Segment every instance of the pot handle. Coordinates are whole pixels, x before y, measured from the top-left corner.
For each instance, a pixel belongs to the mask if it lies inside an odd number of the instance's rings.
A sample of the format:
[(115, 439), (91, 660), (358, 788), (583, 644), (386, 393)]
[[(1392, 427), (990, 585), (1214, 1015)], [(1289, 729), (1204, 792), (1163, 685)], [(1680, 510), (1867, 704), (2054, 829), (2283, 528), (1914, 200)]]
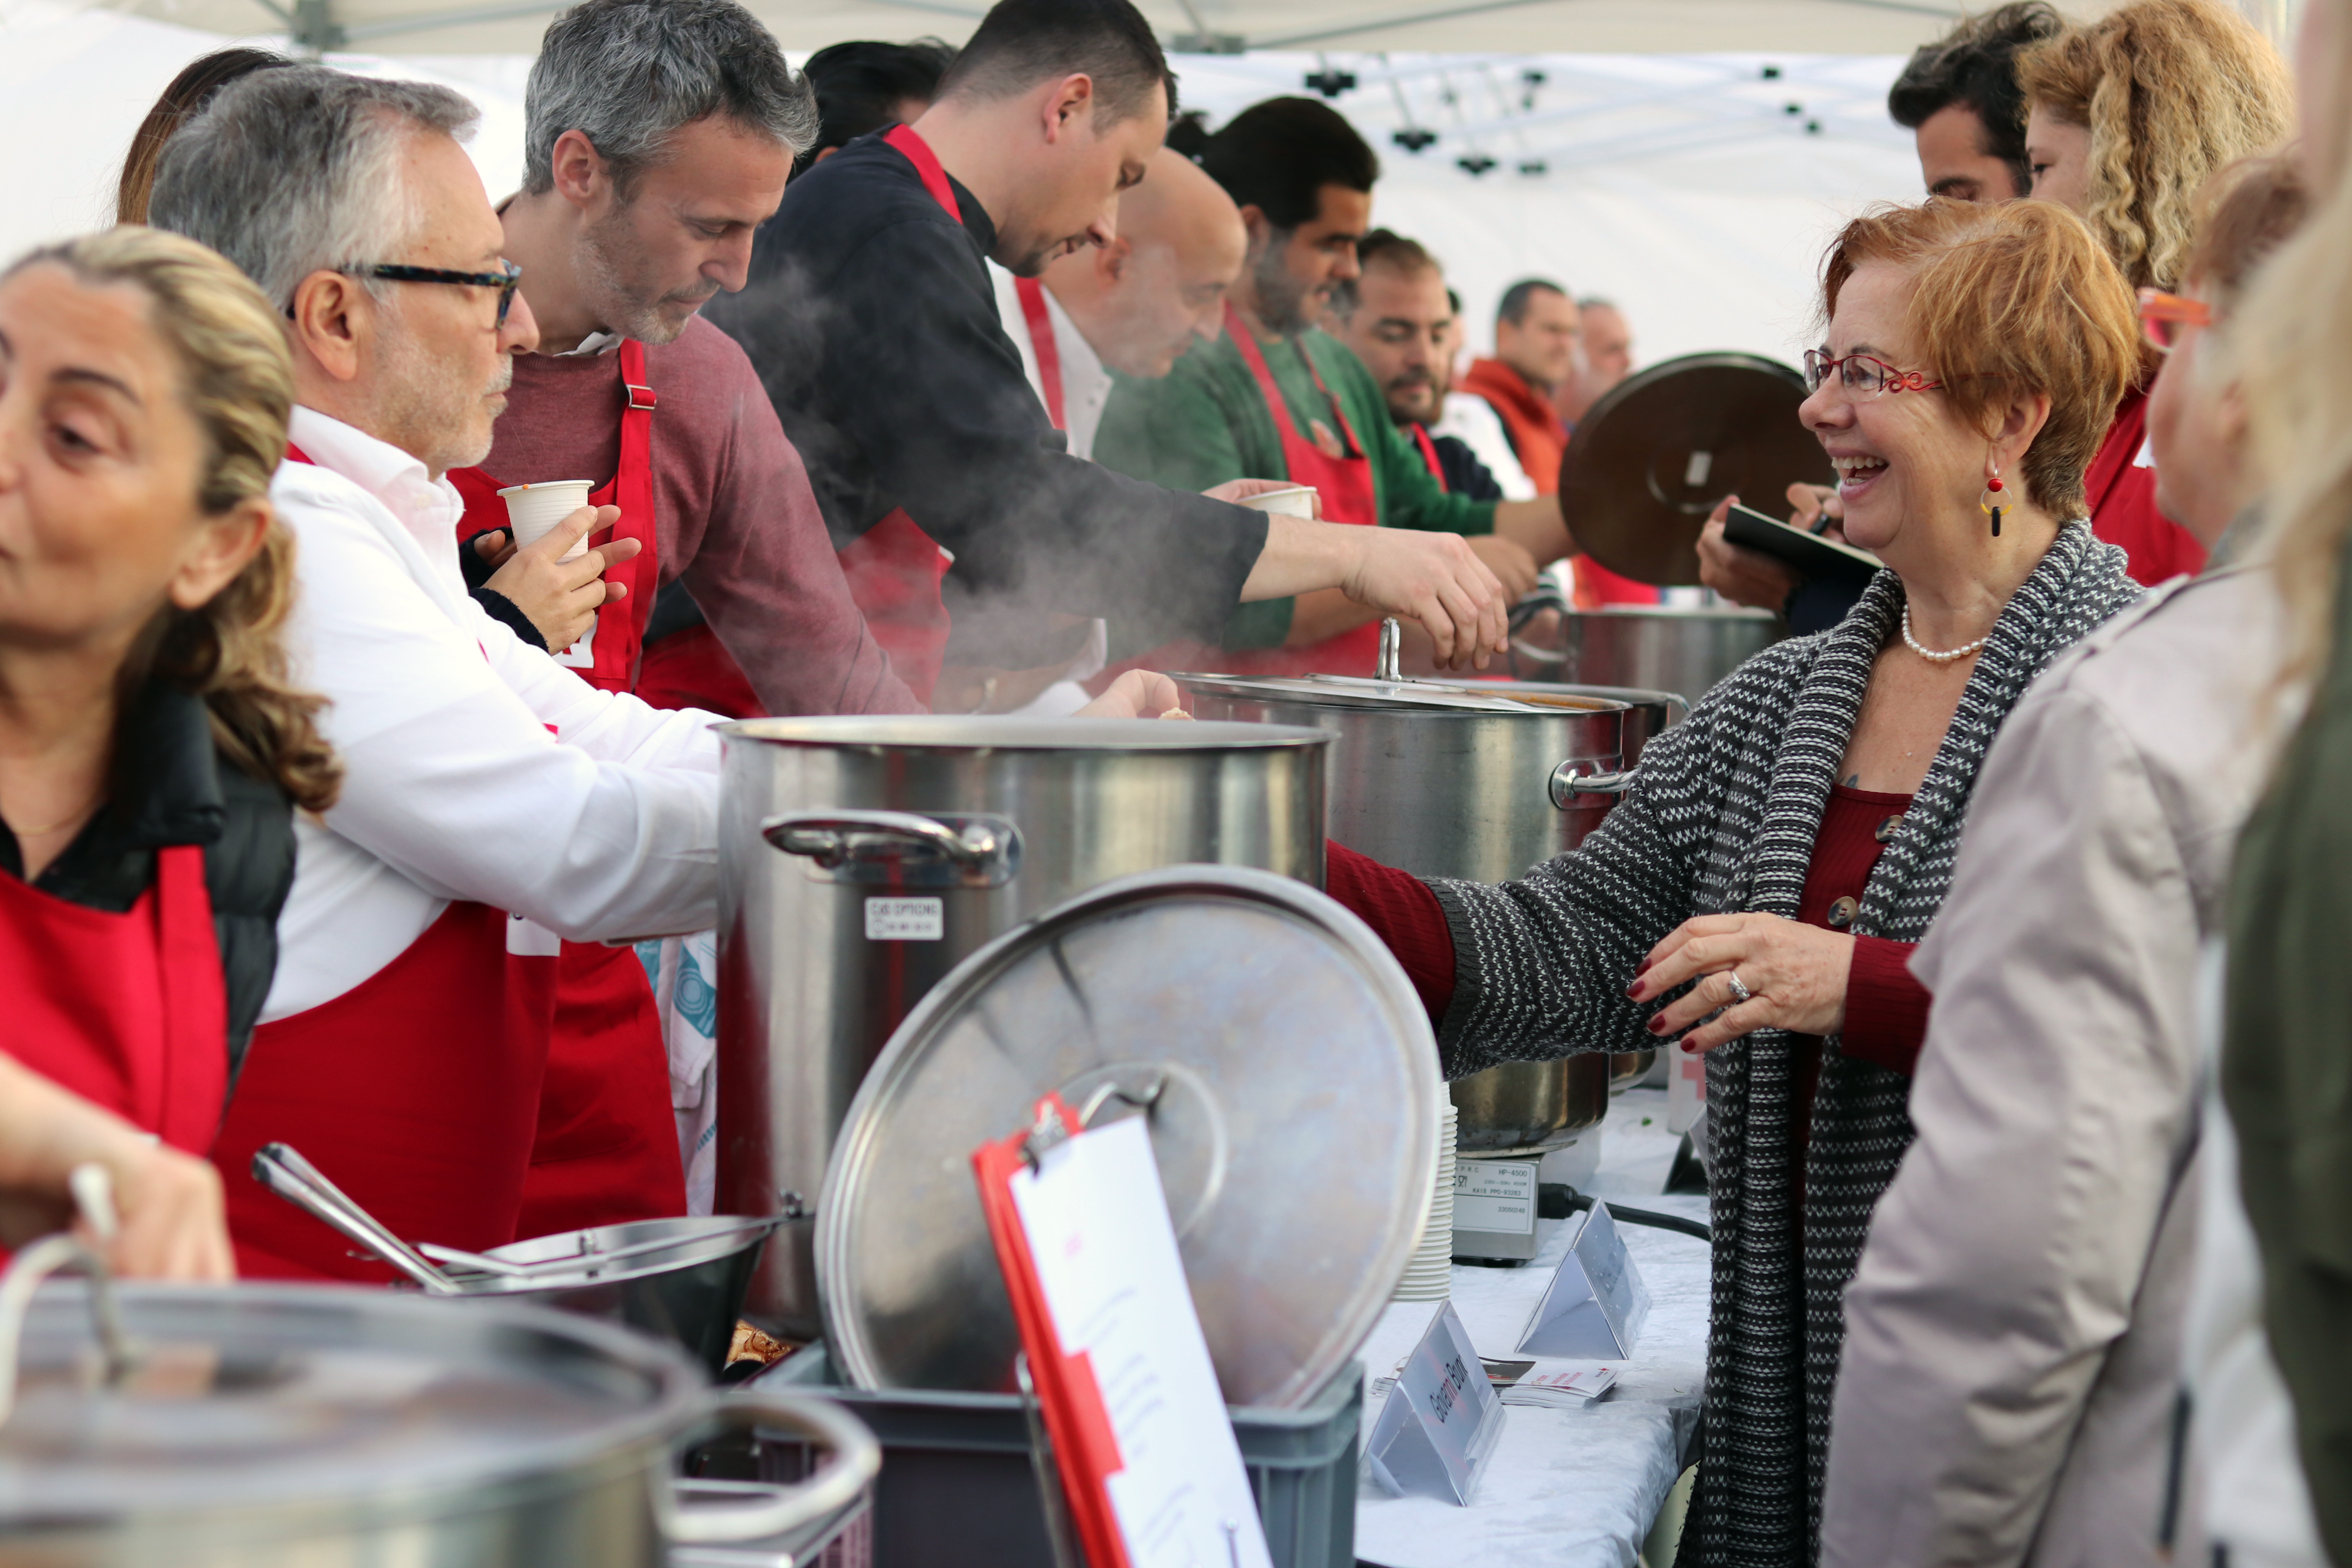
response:
[(967, 885), (996, 887), (1010, 879), (1018, 868), (1023, 842), (1017, 826), (1003, 817), (963, 816), (952, 823), (918, 813), (878, 809), (834, 808), (774, 816), (761, 822), (761, 835), (772, 847), (790, 855), (806, 858), (833, 871), (865, 858), (897, 858), (909, 848), (927, 851), (949, 862)]
[(1622, 796), (1631, 788), (1635, 777), (1634, 770), (1625, 769), (1613, 772), (1583, 772), (1583, 763), (1572, 760), (1560, 763), (1550, 776), (1549, 789), (1551, 803), (1563, 812), (1590, 805), (1577, 797), (1585, 795)]
[[(710, 1413), (723, 1428), (780, 1428), (812, 1438), (827, 1457), (813, 1475), (796, 1483), (675, 1479), (661, 1497), (670, 1568), (795, 1568), (866, 1507), (881, 1461), (880, 1447), (864, 1424), (835, 1404), (809, 1395), (748, 1390), (714, 1400)], [(700, 1505), (689, 1500), (698, 1496), (733, 1500)]]

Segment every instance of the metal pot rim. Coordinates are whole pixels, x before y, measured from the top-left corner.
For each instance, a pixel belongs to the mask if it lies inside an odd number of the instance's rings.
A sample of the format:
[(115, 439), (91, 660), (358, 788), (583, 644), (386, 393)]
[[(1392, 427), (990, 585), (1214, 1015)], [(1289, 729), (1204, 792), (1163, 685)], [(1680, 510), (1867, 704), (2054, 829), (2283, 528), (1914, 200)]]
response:
[[(276, 1313), (293, 1313), (291, 1325), (309, 1322), (329, 1347), (339, 1319), (355, 1328), (347, 1348), (364, 1349), (370, 1323), (399, 1331), (391, 1344), (427, 1344), (453, 1330), (492, 1344), (533, 1336), (646, 1383), (646, 1397), (633, 1408), (620, 1405), (578, 1429), (533, 1433), (493, 1458), (472, 1455), (466, 1469), (305, 1470), (291, 1479), (268, 1469), (225, 1488), (217, 1472), (122, 1500), (111, 1512), (26, 1493), (21, 1481), (1, 1487), (14, 1500), (0, 1508), (0, 1529), (40, 1519), (89, 1522), (161, 1508), (191, 1521), (226, 1521), (258, 1510), (291, 1521), (322, 1510), (364, 1520), (473, 1511), (488, 1497), (501, 1501), (576, 1488), (581, 1475), (615, 1466), (634, 1471), (652, 1447), (667, 1449), (690, 1437), (710, 1415), (712, 1397), (701, 1374), (680, 1351), (615, 1325), (522, 1303), (466, 1302), (394, 1290), (365, 1290), (339, 1286), (240, 1285), (229, 1289), (126, 1283), (115, 1287), (131, 1333), (143, 1339), (215, 1344), (251, 1335)], [(46, 1334), (60, 1314), (79, 1324), (88, 1316), (83, 1286), (59, 1281), (41, 1287), (33, 1319)], [(0, 1456), (0, 1478), (20, 1469), (20, 1462)], [(247, 1317), (255, 1321), (242, 1335), (229, 1331)]]
[(1769, 610), (1731, 605), (1716, 606), (1626, 604), (1610, 604), (1584, 609), (1571, 608), (1567, 613), (1573, 616), (1596, 616), (1622, 619), (1658, 619), (1688, 622), (1707, 620), (1770, 623), (1779, 617)]
[(1329, 745), (1328, 732), (1308, 728), (1238, 722), (909, 714), (866, 716), (818, 716), (741, 721), (712, 726), (721, 736), (787, 747), (975, 752), (1018, 752), (1095, 753), (1261, 751)]
[[(1569, 693), (1591, 700), (1591, 708), (1545, 704), (1507, 705), (1510, 686), (1540, 687), (1538, 682), (1495, 682), (1492, 693), (1482, 689), (1488, 683), (1466, 680), (1458, 683), (1425, 679), (1402, 684), (1335, 677), (1309, 678), (1258, 677), (1180, 672), (1170, 677), (1187, 691), (1245, 699), (1253, 701), (1434, 719), (1528, 721), (1580, 721), (1623, 715), (1637, 706), (1634, 701), (1582, 691)], [(1493, 706), (1463, 703), (1454, 700), (1484, 697), (1500, 700)], [(1426, 689), (1397, 692), (1398, 684)]]

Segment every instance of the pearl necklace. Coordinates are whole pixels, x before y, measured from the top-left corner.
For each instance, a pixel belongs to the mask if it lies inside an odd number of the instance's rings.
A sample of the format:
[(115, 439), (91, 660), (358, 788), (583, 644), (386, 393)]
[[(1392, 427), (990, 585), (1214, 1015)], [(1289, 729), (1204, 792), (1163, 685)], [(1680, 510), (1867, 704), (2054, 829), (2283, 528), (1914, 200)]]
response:
[(1989, 638), (1990, 633), (1957, 648), (1942, 651), (1929, 649), (1921, 644), (1913, 634), (1907, 601), (1901, 611), (1901, 631), (1903, 639), (1911, 650), (1924, 658), (1936, 663), (1948, 663), (1971, 654), (1982, 647)]

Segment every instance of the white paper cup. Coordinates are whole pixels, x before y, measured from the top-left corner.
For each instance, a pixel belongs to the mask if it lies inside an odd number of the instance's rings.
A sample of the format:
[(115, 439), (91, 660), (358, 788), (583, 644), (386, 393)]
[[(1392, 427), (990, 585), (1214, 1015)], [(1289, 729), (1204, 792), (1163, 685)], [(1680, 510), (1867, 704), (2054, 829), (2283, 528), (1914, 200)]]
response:
[[(537, 542), (564, 519), (586, 505), (594, 482), (588, 480), (567, 480), (519, 485), (501, 489), (498, 493), (505, 500), (510, 527), (518, 548)], [(584, 537), (560, 559), (569, 561), (584, 554), (588, 547)]]
[(1317, 517), (1317, 489), (1313, 486), (1297, 485), (1265, 492), (1242, 500), (1238, 504), (1265, 512), (1293, 516), (1312, 521)]

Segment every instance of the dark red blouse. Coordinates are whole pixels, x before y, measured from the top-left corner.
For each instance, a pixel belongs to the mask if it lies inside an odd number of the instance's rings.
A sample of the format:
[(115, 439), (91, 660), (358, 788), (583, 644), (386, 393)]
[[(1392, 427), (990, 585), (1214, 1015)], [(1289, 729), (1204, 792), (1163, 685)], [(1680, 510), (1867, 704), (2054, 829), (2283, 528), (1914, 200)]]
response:
[[(1329, 894), (1368, 923), (1398, 957), (1433, 1021), (1442, 1021), (1453, 996), (1455, 971), (1453, 940), (1439, 902), (1422, 879), (1332, 843), (1328, 845), (1327, 885)], [(1930, 995), (1906, 968), (1915, 944), (1865, 935), (1855, 938), (1841, 1044), (1843, 1054), (1909, 1075), (1913, 1070), (1925, 1032)], [(1840, 900), (1858, 900), (1884, 847), (1879, 831), (1909, 806), (1911, 796), (1834, 786), (1819, 832), (1798, 914), (1801, 922), (1843, 930), (1853, 907)], [(1818, 1071), (1818, 1045), (1803, 1075), (1803, 1097), (1809, 1101)]]

